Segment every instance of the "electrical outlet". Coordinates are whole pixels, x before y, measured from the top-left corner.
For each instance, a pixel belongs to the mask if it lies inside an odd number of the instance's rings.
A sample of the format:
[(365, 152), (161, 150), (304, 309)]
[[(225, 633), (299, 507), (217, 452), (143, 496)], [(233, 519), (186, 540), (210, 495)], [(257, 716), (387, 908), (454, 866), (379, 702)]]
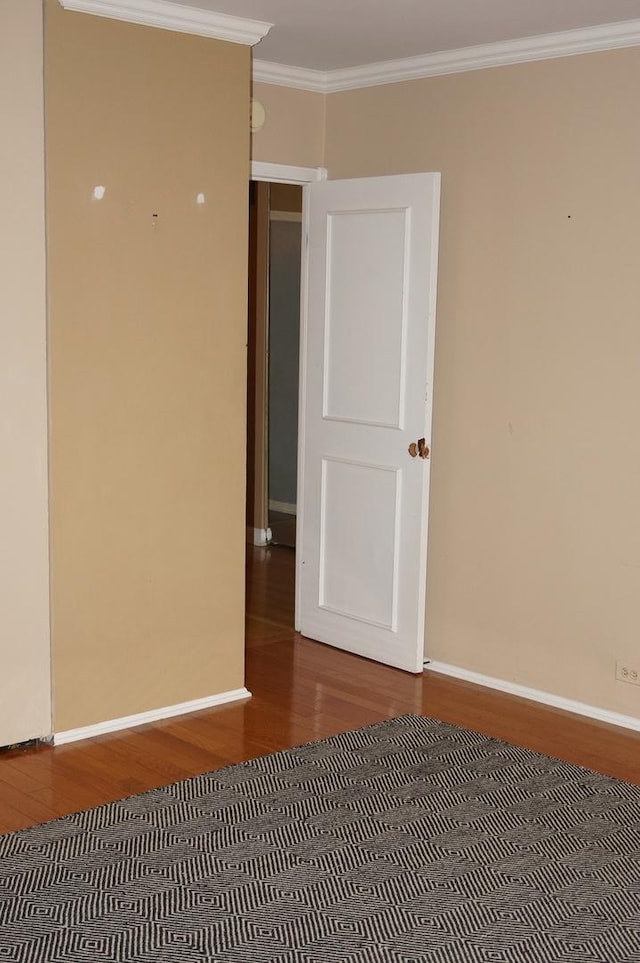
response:
[(618, 660), (616, 663), (616, 678), (617, 680), (633, 684), (640, 685), (640, 667), (631, 665), (629, 663)]

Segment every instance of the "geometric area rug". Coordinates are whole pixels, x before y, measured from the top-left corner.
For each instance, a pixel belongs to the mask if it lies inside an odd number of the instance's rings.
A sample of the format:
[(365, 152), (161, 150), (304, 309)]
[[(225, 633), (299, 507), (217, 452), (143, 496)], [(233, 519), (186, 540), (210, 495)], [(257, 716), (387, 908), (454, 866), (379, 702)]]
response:
[(640, 788), (461, 728), (419, 716), (406, 716), (232, 766), (0, 838), (0, 961), (27, 963), (415, 963), (636, 963), (640, 960)]

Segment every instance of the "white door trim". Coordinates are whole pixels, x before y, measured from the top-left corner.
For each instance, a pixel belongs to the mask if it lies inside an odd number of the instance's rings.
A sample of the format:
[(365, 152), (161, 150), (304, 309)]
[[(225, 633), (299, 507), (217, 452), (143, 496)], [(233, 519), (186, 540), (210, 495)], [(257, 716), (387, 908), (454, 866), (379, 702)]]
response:
[(286, 165), (267, 162), (253, 161), (251, 165), (251, 179), (255, 181), (265, 181), (275, 183), (282, 183), (303, 185), (327, 179), (327, 169), (320, 167), (314, 168)]

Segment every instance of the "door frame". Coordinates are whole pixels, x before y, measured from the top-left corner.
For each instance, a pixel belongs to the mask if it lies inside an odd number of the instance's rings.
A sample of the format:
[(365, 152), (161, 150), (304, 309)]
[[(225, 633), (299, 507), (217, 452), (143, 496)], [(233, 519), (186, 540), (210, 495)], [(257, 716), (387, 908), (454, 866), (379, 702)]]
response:
[[(298, 543), (304, 522), (300, 493), (303, 487), (303, 459), (305, 440), (304, 436), (306, 393), (304, 366), (301, 362), (305, 355), (307, 331), (308, 235), (308, 185), (327, 179), (327, 169), (322, 167), (312, 168), (254, 161), (251, 164), (251, 180), (273, 183), (282, 183), (298, 185), (303, 187), (302, 208), (301, 281), (300, 300), (300, 340), (299, 363), (298, 426), (297, 457), (297, 488), (296, 543)], [(297, 632), (300, 626), (300, 590), (301, 582), (299, 570), (301, 563), (300, 553), (296, 551), (295, 578), (295, 605), (294, 626)]]

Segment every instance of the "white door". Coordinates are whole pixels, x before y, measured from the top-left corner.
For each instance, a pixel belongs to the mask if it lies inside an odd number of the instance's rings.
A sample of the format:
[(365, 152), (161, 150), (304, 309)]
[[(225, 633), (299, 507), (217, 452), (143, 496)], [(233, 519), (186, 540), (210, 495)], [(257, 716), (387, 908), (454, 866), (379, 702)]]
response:
[(432, 405), (440, 175), (427, 173), (310, 184), (307, 207), (308, 245), (306, 315), (301, 344), (301, 417), (296, 627), (308, 637), (414, 673), (422, 670), (424, 651), (430, 433)]

